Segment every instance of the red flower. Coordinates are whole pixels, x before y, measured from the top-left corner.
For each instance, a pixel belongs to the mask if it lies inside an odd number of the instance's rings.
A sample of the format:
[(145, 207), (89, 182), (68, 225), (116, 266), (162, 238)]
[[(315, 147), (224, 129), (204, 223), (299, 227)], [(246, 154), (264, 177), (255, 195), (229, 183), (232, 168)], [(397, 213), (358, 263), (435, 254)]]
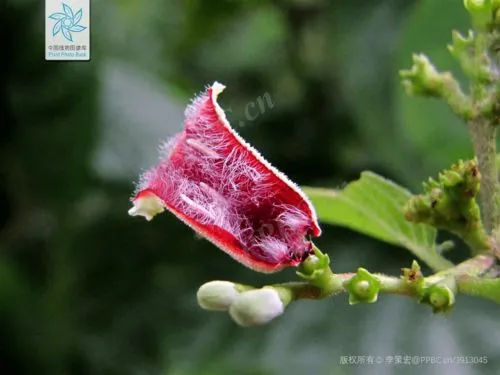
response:
[(160, 163), (142, 175), (136, 194), (132, 200), (134, 207), (128, 212), (132, 215), (143, 215), (149, 220), (166, 208), (204, 237), (246, 266), (260, 272), (274, 272), (289, 266), (297, 266), (312, 252), (312, 244), (306, 237), (320, 235), (321, 231), (312, 205), (301, 190), (284, 175), (273, 167), (231, 128), (222, 109), (215, 100), (225, 87), (216, 81), (206, 92), (195, 98), (185, 111), (185, 128), (162, 147), (162, 155)]

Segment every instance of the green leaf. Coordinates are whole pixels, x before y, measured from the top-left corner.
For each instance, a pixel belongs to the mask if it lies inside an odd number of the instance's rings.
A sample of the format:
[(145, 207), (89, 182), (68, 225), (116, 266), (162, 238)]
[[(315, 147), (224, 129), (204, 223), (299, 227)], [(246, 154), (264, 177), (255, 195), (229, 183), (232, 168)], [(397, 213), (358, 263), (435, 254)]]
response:
[(372, 172), (363, 172), (360, 179), (351, 183), (341, 190), (333, 190), (307, 187), (303, 189), (311, 200), (317, 211), (320, 221), (349, 228), (356, 231), (389, 243), (406, 248), (434, 269), (438, 270), (445, 269), (453, 265), (437, 253), (435, 244), (436, 230), (428, 225), (411, 223), (405, 220), (402, 209), (407, 200), (411, 197), (411, 193), (402, 187)]

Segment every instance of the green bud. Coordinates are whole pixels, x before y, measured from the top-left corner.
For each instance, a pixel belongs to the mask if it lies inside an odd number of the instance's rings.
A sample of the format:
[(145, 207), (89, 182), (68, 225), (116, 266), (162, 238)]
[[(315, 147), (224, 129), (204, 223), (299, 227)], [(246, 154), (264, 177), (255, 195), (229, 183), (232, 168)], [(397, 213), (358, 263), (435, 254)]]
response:
[(434, 188), (429, 191), (429, 192), (431, 207), (432, 208), (434, 209), (441, 199), (442, 200), (444, 194), (443, 189), (439, 188)]
[(455, 295), (449, 286), (442, 284), (436, 284), (424, 289), (422, 299), (421, 297), (421, 302), (429, 304), (433, 309), (433, 313), (445, 313), (451, 310), (451, 309), (455, 303)]
[(438, 182), (431, 178), (424, 184), (424, 194), (412, 196), (404, 206), (404, 216), (408, 221), (428, 224), (440, 229), (448, 230), (460, 236), (473, 248), (481, 248), (485, 246), (484, 242), (487, 237), (482, 224), (479, 206), (476, 199), (479, 193), (481, 178), (476, 159), (464, 161), (459, 161), (439, 174)]
[(440, 182), (441, 180), (444, 187), (449, 187), (454, 186), (462, 182), (463, 181), (463, 177), (457, 172), (453, 170), (448, 170), (444, 173), (440, 174)]
[(439, 201), (438, 198), (428, 195), (416, 195), (411, 197), (403, 207), (403, 211), (405, 219), (411, 222), (416, 222), (418, 223), (423, 222), (431, 224), (432, 221), (433, 211), (435, 207)]
[(429, 177), (428, 181), (423, 183), (424, 191), (427, 192), (431, 191), (432, 189), (439, 188), (440, 186), (439, 182), (438, 182), (431, 177)]
[(448, 45), (448, 49), (452, 55), (454, 57), (459, 60), (463, 60), (465, 58), (470, 58), (474, 43), (474, 33), (470, 30), (466, 38), (455, 29), (452, 33), (452, 44)]
[(380, 281), (373, 275), (363, 268), (358, 268), (357, 273), (343, 285), (349, 294), (349, 303), (351, 305), (363, 302), (364, 303), (373, 303), (377, 301), (378, 295), (381, 285)]
[(479, 79), (487, 81), (492, 79), (488, 69), (485, 70), (483, 66), (478, 66), (474, 48), (475, 38), (474, 31), (470, 30), (466, 38), (457, 31), (452, 31), (452, 44), (449, 44), (447, 47), (452, 56), (460, 63), (467, 76), (472, 77), (476, 77)]
[(323, 253), (316, 247), (314, 247), (314, 254), (310, 255), (300, 266), (296, 274), (300, 277), (307, 281), (312, 285), (317, 287), (321, 290), (323, 295), (329, 295), (338, 291), (341, 287), (342, 282), (339, 277), (332, 272), (330, 266), (330, 260), (328, 255)]
[(212, 281), (202, 285), (198, 290), (197, 295), (198, 304), (204, 309), (214, 311), (227, 311), (236, 298), (239, 294), (236, 284), (228, 281)]
[(491, 24), (493, 16), (493, 7), (492, 0), (464, 0), (464, 5), (471, 17), (474, 27), (479, 30), (483, 31), (487, 30), (488, 26)]
[(402, 79), (402, 83), (405, 88), (408, 95), (420, 96), (438, 98), (442, 98), (458, 116), (467, 120), (473, 118), (477, 110), (473, 105), (471, 98), (463, 93), (459, 83), (450, 72), (438, 72), (434, 66), (424, 54), (415, 54), (413, 57), (413, 67), (409, 70), (403, 70), (399, 72)]
[(453, 165), (452, 165), (451, 169), (462, 176), (462, 181), (463, 183), (462, 190), (464, 194), (461, 194), (467, 198), (471, 198), (478, 195), (480, 188), (481, 175), (477, 164), (477, 160), (473, 159), (471, 160), (463, 161), (461, 160)]
[(413, 54), (413, 67), (409, 70), (404, 70), (400, 71), (400, 75), (403, 79), (403, 84), (408, 94), (418, 96), (441, 97), (443, 93), (444, 78), (444, 74), (440, 74), (426, 56), (422, 54)]
[(327, 255), (320, 257), (314, 254), (309, 256), (301, 263), (300, 268), (300, 272), (306, 275), (312, 275), (315, 271), (323, 269), (327, 266), (329, 265), (329, 260)]
[[(247, 291), (238, 295), (229, 308), (229, 314), (234, 321), (241, 326), (246, 327), (265, 324), (284, 313), (285, 305), (291, 301), (291, 295), (287, 295), (285, 290), (279, 291), (272, 287), (263, 287), (265, 288)], [(282, 298), (286, 299), (283, 302)]]

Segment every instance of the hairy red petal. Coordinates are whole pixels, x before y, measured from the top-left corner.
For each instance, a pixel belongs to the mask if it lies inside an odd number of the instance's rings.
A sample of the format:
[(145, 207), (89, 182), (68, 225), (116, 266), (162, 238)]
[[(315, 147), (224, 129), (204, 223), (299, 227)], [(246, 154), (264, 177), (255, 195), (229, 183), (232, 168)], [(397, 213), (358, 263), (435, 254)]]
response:
[(184, 129), (163, 146), (160, 163), (143, 174), (133, 201), (135, 207), (130, 210), (131, 215), (143, 215), (149, 220), (165, 208), (224, 251), (246, 266), (261, 272), (274, 272), (286, 267), (299, 265), (311, 251), (312, 245), (307, 237), (321, 234), (314, 209), (302, 191), (283, 174), (273, 167), (231, 128), (222, 109), (215, 100), (225, 87), (216, 82), (202, 94), (195, 98), (186, 110)]

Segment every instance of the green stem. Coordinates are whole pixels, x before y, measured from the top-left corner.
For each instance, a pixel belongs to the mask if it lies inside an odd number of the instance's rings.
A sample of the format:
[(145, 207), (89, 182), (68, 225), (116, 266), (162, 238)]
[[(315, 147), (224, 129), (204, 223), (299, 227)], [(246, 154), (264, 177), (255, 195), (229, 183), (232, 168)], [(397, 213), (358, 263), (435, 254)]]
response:
[(476, 255), (487, 252), (491, 249), (489, 238), (483, 226), (481, 221), (478, 226), (467, 231), (460, 233), (463, 239), (470, 249), (472, 254), (472, 255)]
[(375, 276), (381, 283), (381, 291), (390, 294), (404, 295), (411, 296), (414, 294), (414, 286), (410, 284), (401, 278), (393, 277), (381, 274), (375, 274)]
[[(346, 292), (345, 284), (353, 277), (357, 274), (355, 273), (332, 274), (331, 276), (342, 281), (341, 283), (332, 283), (329, 285), (336, 285), (336, 288), (330, 288), (329, 293), (323, 293), (322, 289), (307, 282), (292, 282), (273, 285), (273, 287), (282, 287), (287, 288), (292, 291), (293, 298), (294, 300), (305, 299), (319, 299), (338, 294), (342, 292)], [(414, 287), (409, 284), (399, 277), (395, 277), (382, 274), (375, 274), (374, 276), (380, 281), (381, 285), (380, 291), (389, 294), (405, 295), (410, 296), (415, 295)]]
[(285, 283), (272, 285), (272, 287), (279, 288), (284, 288), (289, 290), (292, 294), (292, 300), (309, 299), (318, 299), (322, 298), (326, 296), (323, 292), (321, 288), (310, 284), (306, 282), (289, 282)]
[(446, 259), (437, 252), (422, 252), (418, 254), (419, 258), (430, 267), (435, 271), (441, 271), (446, 270), (451, 268), (455, 265)]
[[(469, 294), (474, 294), (470, 291), (472, 283), (474, 284), (473, 291), (479, 296), (481, 284), (477, 280), (497, 280), (495, 279), (478, 279), (484, 276), (495, 264), (495, 257), (490, 254), (482, 254), (467, 260), (455, 266), (424, 278), (420, 281), (411, 282), (402, 277), (396, 277), (378, 273), (373, 275), (380, 283), (380, 292), (390, 294), (402, 295), (421, 298), (422, 290), (418, 288), (418, 285), (450, 284), (457, 284), (459, 291), (463, 291)], [(303, 299), (320, 299), (347, 291), (346, 285), (357, 273), (344, 273), (336, 274), (332, 272), (327, 264), (326, 272), (321, 272), (321, 282), (316, 282), (314, 286), (309, 282), (298, 282), (279, 284), (272, 286), (289, 288), (292, 292), (294, 300)], [(484, 282), (488, 286), (491, 282)], [(500, 280), (497, 285), (500, 287)], [(498, 294), (500, 297), (500, 288)], [(495, 297), (489, 299), (495, 299)]]

